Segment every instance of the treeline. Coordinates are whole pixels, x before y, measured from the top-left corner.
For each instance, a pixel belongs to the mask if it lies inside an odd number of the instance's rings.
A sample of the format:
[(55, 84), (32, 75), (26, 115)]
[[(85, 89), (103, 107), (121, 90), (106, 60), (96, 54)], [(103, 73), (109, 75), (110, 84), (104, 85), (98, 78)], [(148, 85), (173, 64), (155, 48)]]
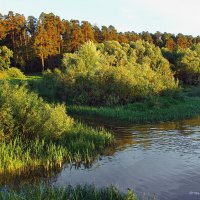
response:
[(189, 36), (181, 34), (176, 35), (169, 33), (163, 33), (157, 32), (154, 34), (147, 32), (138, 33), (132, 32), (124, 32), (126, 33), (119, 32), (112, 26), (103, 26), (100, 28), (85, 21), (80, 22), (77, 20), (61, 20), (61, 18), (51, 13), (47, 14), (43, 12), (38, 19), (32, 16), (26, 18), (21, 14), (10, 12), (6, 15), (0, 15), (0, 46), (6, 46), (13, 51), (12, 66), (17, 67), (27, 72), (33, 71), (38, 72), (45, 69), (59, 67), (61, 59), (64, 53), (72, 53), (78, 50), (81, 45), (88, 41), (92, 41), (98, 43), (102, 43), (113, 40), (119, 42), (120, 44), (125, 43), (135, 42), (141, 39), (161, 48), (166, 48), (170, 52), (187, 49), (200, 42), (200, 36), (194, 37), (190, 35)]

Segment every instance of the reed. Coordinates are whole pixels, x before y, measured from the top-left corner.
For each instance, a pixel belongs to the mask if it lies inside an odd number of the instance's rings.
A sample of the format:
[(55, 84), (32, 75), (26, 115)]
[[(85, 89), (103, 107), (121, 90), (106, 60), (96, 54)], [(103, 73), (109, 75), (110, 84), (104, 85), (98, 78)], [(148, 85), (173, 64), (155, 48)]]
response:
[(47, 170), (56, 167), (61, 167), (64, 161), (73, 164), (86, 164), (84, 165), (90, 164), (103, 149), (110, 145), (114, 144), (114, 137), (108, 132), (103, 129), (94, 129), (86, 126), (79, 123), (76, 123), (71, 130), (64, 133), (62, 137), (55, 141), (47, 139), (38, 139), (28, 140), (17, 137), (17, 138), (8, 140), (4, 140), (0, 142), (1, 146), (0, 151), (0, 174), (8, 173), (13, 174), (17, 173), (21, 171), (32, 170), (36, 169), (41, 166)]
[(41, 200), (45, 199), (68, 200), (136, 200), (138, 199), (134, 193), (134, 192), (130, 190), (129, 189), (127, 193), (123, 193), (119, 191), (116, 187), (111, 186), (106, 188), (103, 188), (99, 189), (94, 186), (87, 186), (89, 185), (81, 186), (75, 186), (77, 187), (68, 186), (64, 188), (59, 188), (42, 184), (41, 184), (37, 186), (24, 186), (20, 188), (16, 189), (10, 189), (4, 188), (0, 189), (0, 199), (5, 200), (9, 199), (10, 200)]
[(8, 82), (1, 81), (0, 84), (0, 162), (0, 173), (15, 173), (15, 171), (30, 169), (34, 169), (41, 166), (47, 170), (56, 166), (61, 166), (63, 162), (67, 162), (79, 164), (81, 163), (86, 164), (91, 163), (98, 153), (105, 148), (113, 144), (114, 139), (111, 134), (103, 129), (93, 129), (76, 122), (72, 118), (66, 114), (66, 110), (64, 105), (47, 104), (47, 103), (35, 93), (31, 93), (23, 86), (13, 85)]

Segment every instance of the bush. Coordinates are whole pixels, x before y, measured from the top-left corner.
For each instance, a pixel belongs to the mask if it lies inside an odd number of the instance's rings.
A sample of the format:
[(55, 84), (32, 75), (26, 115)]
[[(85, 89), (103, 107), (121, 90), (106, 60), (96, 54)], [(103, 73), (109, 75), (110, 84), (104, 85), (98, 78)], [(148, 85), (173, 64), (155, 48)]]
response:
[(6, 72), (4, 71), (0, 71), (0, 80), (7, 78), (8, 78), (8, 76)]
[(23, 86), (16, 86), (10, 85), (4, 81), (0, 83), (0, 128), (1, 136), (3, 133), (3, 137), (13, 137), (17, 134), (23, 137), (29, 138), (40, 137), (52, 137), (56, 138), (58, 137), (71, 128), (73, 124), (73, 120), (68, 116), (66, 114), (65, 105), (51, 105), (46, 103), (34, 93), (28, 93), (28, 90)]
[(73, 54), (64, 54), (62, 71), (57, 70), (54, 72), (49, 72), (44, 75), (43, 81), (50, 78), (52, 87), (54, 87), (57, 96), (61, 99), (70, 103), (77, 104), (100, 105), (108, 105), (125, 104), (133, 102), (139, 99), (143, 99), (149, 96), (160, 94), (166, 90), (173, 90), (178, 88), (178, 84), (174, 79), (173, 74), (170, 69), (168, 61), (162, 56), (160, 49), (149, 43), (140, 41), (133, 43), (121, 45), (117, 42), (108, 41), (103, 44), (96, 45), (92, 42), (86, 43), (79, 49), (79, 51)]
[(5, 71), (8, 77), (13, 78), (21, 78), (21, 79), (25, 78), (25, 75), (17, 68), (12, 67), (10, 68)]
[(7, 69), (10, 67), (10, 63), (11, 61), (10, 60), (13, 56), (13, 52), (5, 46), (1, 46), (3, 47), (0, 47), (0, 71), (2, 71)]
[(27, 77), (17, 68), (11, 67), (13, 68), (9, 68), (5, 70), (1, 71), (0, 72), (0, 80), (5, 79), (11, 79), (15, 78), (20, 79), (24, 79)]

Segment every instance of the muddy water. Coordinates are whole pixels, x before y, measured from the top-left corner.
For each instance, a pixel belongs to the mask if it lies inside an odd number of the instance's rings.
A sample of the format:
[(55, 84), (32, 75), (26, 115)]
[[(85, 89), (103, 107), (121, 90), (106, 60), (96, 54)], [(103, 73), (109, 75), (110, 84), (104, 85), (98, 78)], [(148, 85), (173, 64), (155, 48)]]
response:
[(200, 199), (200, 116), (199, 118), (177, 122), (172, 122), (150, 125), (137, 125), (119, 124), (98, 119), (94, 120), (88, 119), (83, 119), (89, 124), (93, 126), (103, 126), (114, 133), (117, 140), (117, 144), (116, 148), (106, 151), (104, 156), (102, 156), (89, 168), (82, 167), (78, 169), (74, 167), (66, 167), (52, 179), (52, 184), (63, 186), (70, 184), (74, 185), (79, 184), (94, 184), (99, 187), (103, 186), (114, 185), (122, 191), (126, 191), (129, 188), (133, 189), (141, 196), (155, 196), (159, 199), (174, 200), (189, 200)]

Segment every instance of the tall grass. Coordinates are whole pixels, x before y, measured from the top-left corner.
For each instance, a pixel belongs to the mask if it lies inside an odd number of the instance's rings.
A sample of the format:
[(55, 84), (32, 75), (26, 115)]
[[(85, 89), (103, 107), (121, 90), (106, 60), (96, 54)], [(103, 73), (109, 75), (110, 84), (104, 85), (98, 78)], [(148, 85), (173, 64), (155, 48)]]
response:
[(168, 121), (185, 119), (194, 117), (200, 114), (200, 97), (185, 97), (182, 99), (177, 100), (169, 97), (158, 97), (151, 100), (147, 100), (143, 102), (135, 103), (123, 106), (111, 107), (100, 107), (78, 106), (72, 106), (68, 107), (68, 112), (72, 114), (78, 114), (94, 116), (103, 117), (108, 119), (112, 119), (120, 121), (135, 123), (150, 123), (164, 121)]
[(103, 129), (97, 130), (91, 128), (83, 125), (79, 123), (76, 123), (71, 130), (67, 131), (62, 137), (55, 141), (47, 139), (41, 139), (25, 140), (18, 137), (12, 140), (4, 140), (0, 142), (1, 146), (0, 151), (0, 174), (10, 173), (14, 174), (21, 171), (32, 170), (42, 167), (46, 170), (56, 167), (62, 167), (63, 162), (67, 162), (71, 164), (78, 164), (76, 165), (84, 164), (86, 165), (91, 163), (100, 152), (106, 147), (110, 145), (114, 144), (114, 137)]
[(93, 186), (77, 186), (75, 187), (69, 186), (65, 188), (58, 188), (50, 186), (44, 185), (41, 185), (37, 186), (25, 186), (21, 188), (12, 190), (13, 189), (7, 189), (5, 188), (0, 190), (0, 199), (3, 200), (36, 200), (90, 200), (137, 200), (137, 198), (135, 194), (130, 190), (129, 189), (127, 194), (119, 192), (119, 190), (114, 187), (111, 186), (106, 188), (98, 189)]
[(63, 162), (67, 162), (79, 164), (82, 163), (86, 164), (91, 163), (95, 156), (108, 146), (113, 144), (114, 138), (110, 133), (102, 129), (93, 129), (78, 123), (75, 123), (73, 119), (66, 114), (66, 110), (64, 105), (48, 104), (35, 93), (31, 93), (23, 86), (13, 85), (7, 82), (0, 82), (0, 161), (0, 174), (8, 172), (13, 173), (17, 171), (28, 169), (33, 169), (41, 166), (46, 169), (56, 166), (61, 166)]

